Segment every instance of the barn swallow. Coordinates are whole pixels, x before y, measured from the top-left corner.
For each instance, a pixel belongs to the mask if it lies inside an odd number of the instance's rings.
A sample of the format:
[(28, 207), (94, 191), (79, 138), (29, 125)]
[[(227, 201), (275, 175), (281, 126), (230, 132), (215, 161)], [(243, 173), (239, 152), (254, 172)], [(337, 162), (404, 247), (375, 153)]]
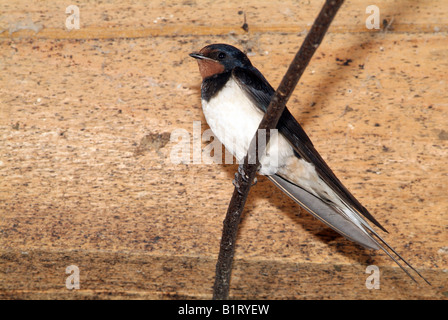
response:
[[(414, 281), (416, 280), (398, 260), (402, 261), (428, 283), (426, 279), (394, 250), (373, 228), (368, 222), (369, 221), (382, 230), (388, 232), (349, 191), (336, 176), (317, 151), (302, 127), (286, 107), (277, 125), (278, 133), (277, 146), (268, 145), (266, 155), (260, 159), (259, 174), (264, 175), (292, 199), (318, 219), (345, 237), (369, 249), (381, 249)], [(254, 67), (246, 55), (235, 47), (225, 44), (211, 44), (189, 55), (197, 60), (202, 79), (201, 92), (202, 108), (207, 122), (214, 134), (236, 158), (240, 164), (248, 152), (249, 146), (268, 107), (275, 91), (258, 69)], [(276, 153), (276, 161), (269, 161), (273, 149)]]

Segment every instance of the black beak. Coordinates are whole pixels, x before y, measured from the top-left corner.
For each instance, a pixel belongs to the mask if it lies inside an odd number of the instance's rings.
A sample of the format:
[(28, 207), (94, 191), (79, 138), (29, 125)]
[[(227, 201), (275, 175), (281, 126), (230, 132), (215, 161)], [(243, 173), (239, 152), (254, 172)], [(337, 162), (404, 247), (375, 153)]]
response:
[(213, 60), (197, 52), (192, 52), (194, 53), (190, 53), (189, 55), (194, 58), (196, 59), (200, 59)]
[(197, 59), (201, 59), (205, 58), (204, 56), (199, 53), (195, 52), (191, 53), (189, 55), (194, 58)]

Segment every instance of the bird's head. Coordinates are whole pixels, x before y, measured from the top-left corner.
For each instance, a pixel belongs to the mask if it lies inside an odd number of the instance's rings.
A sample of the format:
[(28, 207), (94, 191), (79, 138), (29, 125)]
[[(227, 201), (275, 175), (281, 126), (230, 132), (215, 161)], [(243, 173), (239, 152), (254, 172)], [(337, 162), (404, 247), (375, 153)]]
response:
[(238, 49), (230, 45), (224, 44), (212, 44), (203, 48), (198, 52), (191, 53), (190, 56), (197, 59), (201, 75), (203, 79), (222, 73), (232, 71), (235, 67), (239, 67), (243, 68), (252, 66), (250, 61), (245, 54)]

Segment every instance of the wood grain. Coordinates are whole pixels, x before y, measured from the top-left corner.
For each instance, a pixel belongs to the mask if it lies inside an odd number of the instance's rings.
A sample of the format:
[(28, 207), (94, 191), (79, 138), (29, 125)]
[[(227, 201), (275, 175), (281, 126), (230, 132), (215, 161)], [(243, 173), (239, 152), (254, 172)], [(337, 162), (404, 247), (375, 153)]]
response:
[[(174, 130), (184, 129), (193, 136), (193, 121), (201, 121), (201, 133), (208, 129), (200, 108), (200, 78), (195, 61), (187, 55), (209, 43), (223, 42), (242, 47), (275, 88), (320, 8), (322, 2), (308, 1), (231, 2), (186, 1), (176, 4), (165, 1), (84, 2), (80, 5), (81, 29), (70, 31), (65, 30), (65, 0), (27, 4), (16, 0), (0, 3), (0, 232), (0, 297), (4, 299), (30, 298), (49, 299), (210, 299), (222, 224), (233, 187), (231, 181), (237, 165), (207, 164), (172, 164), (170, 154), (177, 142), (169, 139)], [(338, 236), (306, 213), (262, 177), (250, 193), (238, 239), (230, 296), (239, 299), (448, 299), (447, 283), (448, 143), (447, 24), (448, 4), (442, 1), (376, 1), (382, 18), (393, 22), (388, 29), (366, 30), (365, 2), (356, 0), (345, 3), (287, 106), (305, 127), (316, 147), (342, 181), (391, 233), (384, 237), (434, 284), (430, 287), (412, 282), (383, 253), (367, 251)], [(365, 267), (374, 264), (381, 268), (381, 289), (367, 290)], [(80, 290), (67, 290), (65, 267), (76, 264), (80, 270)], [(238, 11), (245, 11), (250, 32), (242, 31), (243, 17)]]

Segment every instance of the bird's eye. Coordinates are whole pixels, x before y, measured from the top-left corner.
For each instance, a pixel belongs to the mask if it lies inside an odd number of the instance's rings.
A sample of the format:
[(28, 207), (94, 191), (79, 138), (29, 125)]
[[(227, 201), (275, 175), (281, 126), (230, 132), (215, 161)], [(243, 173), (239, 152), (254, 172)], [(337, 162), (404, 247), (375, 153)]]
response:
[(218, 59), (221, 60), (225, 59), (226, 58), (226, 54), (224, 52), (220, 52), (218, 55)]

